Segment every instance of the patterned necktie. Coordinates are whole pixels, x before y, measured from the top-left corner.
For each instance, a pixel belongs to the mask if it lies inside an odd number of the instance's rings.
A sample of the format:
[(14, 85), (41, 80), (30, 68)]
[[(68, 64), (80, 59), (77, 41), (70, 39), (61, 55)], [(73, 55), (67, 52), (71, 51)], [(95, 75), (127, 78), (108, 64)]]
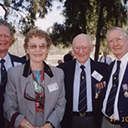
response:
[(119, 80), (119, 74), (121, 61), (117, 61), (117, 68), (114, 74), (113, 75), (113, 80), (112, 78), (113, 82), (113, 85), (109, 94), (109, 95), (106, 108), (106, 113), (109, 117), (113, 114), (114, 110), (114, 105), (115, 97), (117, 92)]
[(79, 102), (78, 109), (80, 112), (81, 113), (85, 113), (87, 109), (87, 103), (86, 90), (86, 75), (84, 70), (85, 66), (83, 65), (81, 65), (80, 68), (82, 69), (80, 77), (80, 87), (79, 98)]
[(1, 84), (3, 87), (4, 88), (3, 90), (4, 92), (5, 88), (7, 81), (7, 74), (6, 69), (4, 65), (5, 60), (3, 59), (2, 58), (0, 62), (1, 64)]

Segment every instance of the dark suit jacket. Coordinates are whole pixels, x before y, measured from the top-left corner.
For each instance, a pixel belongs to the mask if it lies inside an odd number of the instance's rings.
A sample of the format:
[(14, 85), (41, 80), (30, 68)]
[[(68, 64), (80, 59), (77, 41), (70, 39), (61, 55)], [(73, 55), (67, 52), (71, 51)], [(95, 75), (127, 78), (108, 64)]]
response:
[[(123, 77), (120, 90), (119, 94), (118, 105), (119, 118), (121, 122), (120, 121), (121, 125), (122, 126), (128, 127), (128, 97), (127, 99), (124, 95), (123, 86), (123, 84), (128, 84), (128, 63)], [(115, 61), (114, 61), (110, 64), (109, 69), (109, 79), (111, 75), (111, 74)], [(106, 89), (107, 91), (107, 86), (106, 86), (103, 93), (103, 97), (105, 97)]]
[[(73, 86), (75, 70), (76, 59), (74, 60), (73, 60), (69, 62), (59, 65), (59, 67), (63, 69), (65, 76), (65, 83), (66, 95), (67, 105), (66, 103), (66, 108), (64, 116), (62, 123), (62, 128), (71, 128), (72, 118), (73, 99)], [(91, 77), (92, 83), (92, 103), (94, 115), (97, 125), (98, 128), (100, 127), (101, 119), (101, 115), (99, 101), (100, 103), (100, 95), (98, 99), (95, 99), (95, 84), (100, 83), (95, 78)], [(107, 80), (107, 76), (108, 66), (109, 65), (98, 62), (92, 60), (92, 58), (90, 62), (91, 68), (91, 73), (92, 75), (93, 71), (96, 71), (102, 75), (103, 77), (100, 82), (102, 82)]]
[[(3, 110), (3, 100), (4, 102), (3, 94), (5, 89), (3, 88), (6, 88), (0, 85), (0, 128), (4, 128), (4, 123)], [(11, 59), (12, 65), (15, 66), (15, 63), (22, 63), (20, 64), (25, 63), (23, 62), (25, 61), (20, 58), (14, 55), (10, 54), (9, 55)]]
[(67, 62), (73, 60), (73, 56), (72, 55), (68, 53), (68, 55), (67, 53), (64, 57), (64, 62)]

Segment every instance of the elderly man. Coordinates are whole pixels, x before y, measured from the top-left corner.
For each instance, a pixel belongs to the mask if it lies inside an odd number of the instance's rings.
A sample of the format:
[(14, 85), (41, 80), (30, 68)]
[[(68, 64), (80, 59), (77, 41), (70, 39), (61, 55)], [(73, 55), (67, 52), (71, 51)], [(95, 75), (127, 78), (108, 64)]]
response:
[(102, 128), (128, 128), (128, 87), (128, 37), (126, 32), (122, 29), (118, 27), (116, 27), (109, 30), (108, 31), (106, 36), (107, 38), (107, 42), (108, 46), (112, 52), (116, 57), (115, 61), (112, 62), (109, 68), (109, 80), (105, 90), (106, 92), (104, 96), (102, 112), (103, 112), (104, 116), (102, 123)]
[(63, 69), (65, 75), (65, 79), (66, 99), (67, 101), (65, 113), (62, 123), (62, 128), (100, 128), (100, 123), (101, 117), (99, 101), (102, 90), (104, 87), (106, 82), (107, 76), (107, 68), (108, 68), (107, 64), (102, 63), (94, 61), (90, 57), (91, 52), (93, 51), (94, 45), (93, 45), (89, 36), (85, 34), (78, 34), (73, 40), (72, 46), (72, 50), (76, 59), (60, 65), (59, 67)]
[(3, 95), (7, 81), (7, 72), (10, 67), (20, 65), (18, 64), (22, 64), (23, 61), (19, 57), (12, 55), (8, 53), (8, 50), (13, 40), (13, 28), (8, 23), (1, 19), (0, 20), (0, 68), (1, 66), (0, 75), (0, 128), (4, 128), (5, 127), (4, 124), (3, 109), (3, 105), (2, 107), (3, 102), (4, 98), (3, 100)]
[(103, 50), (103, 54), (100, 58), (99, 61), (103, 63), (107, 63), (108, 65), (112, 62), (112, 58), (109, 56), (108, 55), (108, 51), (107, 50)]

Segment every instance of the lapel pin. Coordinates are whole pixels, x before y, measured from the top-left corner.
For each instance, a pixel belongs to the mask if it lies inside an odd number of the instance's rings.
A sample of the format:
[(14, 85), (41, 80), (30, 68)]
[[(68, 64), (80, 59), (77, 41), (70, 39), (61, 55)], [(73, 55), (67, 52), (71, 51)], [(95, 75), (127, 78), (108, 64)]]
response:
[(51, 79), (49, 80), (52, 82), (55, 80)]
[(82, 76), (82, 79), (84, 79), (84, 76)]

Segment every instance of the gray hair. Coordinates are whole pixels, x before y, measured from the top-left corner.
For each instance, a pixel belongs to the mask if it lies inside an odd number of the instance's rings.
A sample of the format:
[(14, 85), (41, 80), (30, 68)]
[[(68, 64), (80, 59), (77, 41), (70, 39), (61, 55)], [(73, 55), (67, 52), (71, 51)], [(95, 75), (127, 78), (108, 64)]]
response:
[(10, 35), (13, 36), (14, 32), (14, 30), (12, 26), (8, 23), (2, 19), (0, 19), (0, 26), (4, 26), (8, 27), (10, 31)]
[(128, 36), (126, 32), (126, 31), (119, 27), (116, 27), (112, 28), (107, 31), (106, 37), (107, 39), (108, 34), (114, 30), (118, 30), (122, 31), (125, 36)]

